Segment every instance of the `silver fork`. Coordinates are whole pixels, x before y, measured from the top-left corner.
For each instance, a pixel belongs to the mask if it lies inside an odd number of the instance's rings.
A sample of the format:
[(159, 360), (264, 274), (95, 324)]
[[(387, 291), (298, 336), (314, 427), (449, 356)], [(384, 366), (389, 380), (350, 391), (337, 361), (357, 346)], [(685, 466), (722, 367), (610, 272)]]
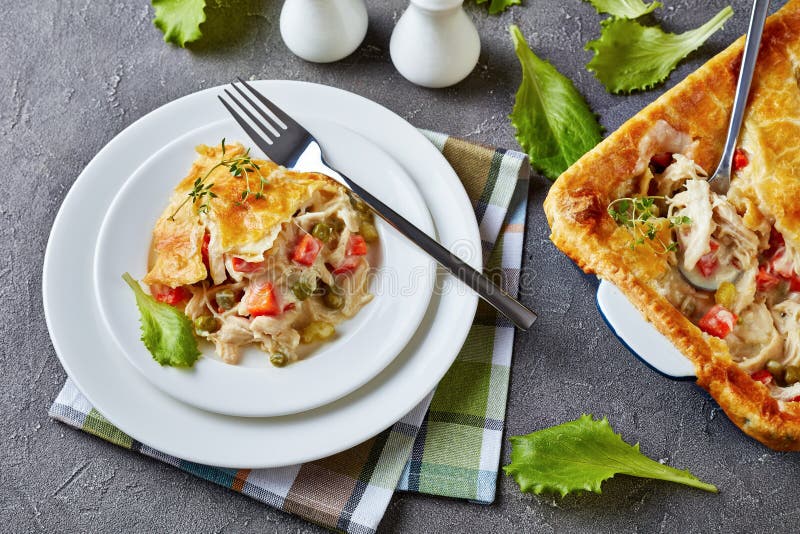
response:
[[(329, 176), (348, 187), (377, 214), (413, 242), (456, 277), (470, 287), (482, 298), (523, 330), (528, 330), (537, 318), (536, 314), (506, 293), (487, 277), (464, 262), (436, 241), (353, 181), (327, 164), (323, 150), (315, 138), (304, 128), (277, 106), (241, 78), (237, 78), (247, 92), (234, 83), (233, 87), (246, 104), (225, 88), (224, 93), (244, 114), (251, 122), (247, 121), (221, 94), (218, 98), (255, 144), (273, 161), (288, 168), (304, 172), (318, 172)], [(252, 125), (261, 129), (260, 134)]]
[[(758, 56), (760, 44), (769, 6), (769, 0), (754, 0), (743, 52), (739, 76), (735, 92), (732, 110), (724, 148), (718, 167), (708, 180), (711, 190), (720, 195), (726, 195), (731, 185), (731, 178), (734, 156), (746, 108), (751, 85)], [(728, 282), (735, 283), (741, 274), (739, 269), (728, 271), (724, 277), (719, 275), (708, 277), (703, 276), (695, 270), (690, 271), (685, 268), (682, 251), (680, 250), (678, 260), (679, 269), (684, 278), (692, 285), (702, 290), (711, 291), (716, 291), (722, 282)]]

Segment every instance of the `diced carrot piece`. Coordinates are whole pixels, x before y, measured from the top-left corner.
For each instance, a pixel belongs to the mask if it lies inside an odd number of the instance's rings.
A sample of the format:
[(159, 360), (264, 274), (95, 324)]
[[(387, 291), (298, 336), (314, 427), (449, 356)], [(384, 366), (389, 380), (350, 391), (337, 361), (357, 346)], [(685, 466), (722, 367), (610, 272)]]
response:
[(278, 302), (278, 299), (272, 283), (266, 281), (266, 283), (251, 286), (247, 301), (247, 308), (250, 315), (254, 317), (259, 316), (272, 316), (280, 314), (282, 310)]
[(310, 234), (304, 234), (295, 247), (292, 256), (292, 260), (302, 265), (309, 266), (313, 264), (322, 247), (322, 243)]
[(351, 256), (362, 256), (367, 254), (367, 245), (365, 239), (361, 235), (357, 234), (351, 234), (346, 249), (346, 255)]
[(259, 270), (263, 268), (265, 262), (250, 262), (237, 257), (232, 257), (232, 266), (234, 271), (244, 273), (251, 273)]
[(210, 234), (207, 230), (204, 235), (201, 250), (203, 262), (208, 269), (209, 267), (209, 252)]
[(740, 170), (745, 167), (749, 164), (749, 160), (746, 152), (740, 148), (736, 148), (733, 159), (733, 170), (736, 171)]
[(762, 370), (755, 372), (751, 374), (751, 378), (766, 385), (768, 385), (773, 381), (773, 377), (771, 373), (766, 369), (762, 369)]
[(756, 278), (757, 289), (760, 291), (768, 291), (776, 286), (781, 282), (780, 278), (767, 270), (766, 266), (762, 265), (759, 268)]
[(181, 286), (173, 288), (158, 284), (150, 285), (151, 293), (156, 300), (170, 305), (175, 306), (182, 302), (187, 300), (192, 296), (190, 291)]
[(342, 262), (332, 270), (333, 274), (343, 274), (351, 272), (357, 268), (361, 262), (361, 256), (346, 256)]
[(724, 338), (732, 331), (738, 317), (733, 313), (720, 305), (716, 305), (712, 307), (698, 323), (700, 329), (709, 334), (719, 338)]

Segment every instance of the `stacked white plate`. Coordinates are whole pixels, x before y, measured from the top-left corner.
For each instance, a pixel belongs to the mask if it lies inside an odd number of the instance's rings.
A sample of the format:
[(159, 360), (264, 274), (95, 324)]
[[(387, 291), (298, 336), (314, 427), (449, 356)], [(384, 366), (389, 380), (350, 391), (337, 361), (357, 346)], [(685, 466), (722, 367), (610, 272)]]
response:
[[(476, 309), (477, 297), (452, 277), (437, 269), (430, 259), (387, 225), (379, 223), (379, 250), (374, 251), (377, 273), (370, 283), (374, 298), (354, 319), (342, 324), (335, 341), (318, 347), (309, 358), (284, 368), (271, 367), (263, 353), (253, 348), (238, 367), (218, 361), (211, 346), (203, 347), (203, 356), (191, 371), (164, 367), (154, 362), (140, 341), (138, 314), (132, 293), (120, 277), (126, 270), (139, 280), (144, 275), (152, 229), (176, 183), (189, 171), (197, 144), (216, 144), (223, 138), (253, 145), (216, 100), (222, 88), (211, 88), (171, 102), (137, 121), (109, 142), (78, 177), (55, 219), (44, 262), (43, 293), (45, 313), (54, 347), (67, 373), (99, 412), (134, 439), (172, 455), (200, 463), (235, 468), (277, 467), (318, 459), (352, 447), (386, 429), (425, 399), (453, 362), (466, 337)], [(472, 206), (456, 174), (436, 148), (411, 125), (385, 108), (359, 96), (323, 85), (286, 81), (258, 81), (252, 83), (320, 139), (334, 165), (474, 266), (481, 268), (480, 238)]]

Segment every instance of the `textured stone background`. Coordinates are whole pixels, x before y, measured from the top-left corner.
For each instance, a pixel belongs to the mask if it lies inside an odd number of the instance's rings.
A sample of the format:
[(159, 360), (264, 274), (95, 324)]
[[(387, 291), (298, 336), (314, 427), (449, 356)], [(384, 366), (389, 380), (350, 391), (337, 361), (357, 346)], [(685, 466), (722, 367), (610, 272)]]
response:
[[(166, 45), (151, 23), (152, 11), (146, 0), (42, 0), (14, 2), (0, 1), (0, 161), (4, 170), (0, 200), (0, 335), (3, 342), (0, 381), (0, 532), (97, 532), (318, 532), (315, 526), (157, 462), (123, 450), (49, 420), (45, 412), (66, 377), (53, 351), (44, 322), (40, 294), (42, 259), (50, 226), (62, 199), (82, 168), (112, 137), (136, 119), (167, 102), (194, 91), (230, 81), (235, 75), (310, 80), (350, 90), (387, 106), (417, 126), (450, 132), (476, 141), (517, 148), (507, 118), (521, 75), (505, 29), (511, 22), (519, 24), (535, 51), (575, 81), (610, 131), (664, 90), (622, 97), (609, 96), (584, 66), (591, 56), (581, 47), (598, 33), (599, 18), (588, 4), (575, 0), (531, 0), (497, 18), (470, 6), (484, 46), (478, 68), (456, 88), (432, 92), (412, 86), (395, 73), (388, 56), (389, 33), (405, 5), (405, 0), (368, 0), (371, 22), (367, 40), (354, 55), (334, 65), (309, 65), (289, 54), (278, 35), (278, 0), (212, 1), (232, 6), (211, 9), (203, 40), (188, 51)], [(524, 263), (537, 288), (523, 299), (541, 314), (531, 333), (517, 336), (508, 417), (508, 434), (519, 434), (572, 419), (584, 412), (607, 416), (628, 441), (639, 441), (645, 452), (717, 484), (722, 491), (717, 496), (665, 483), (622, 477), (604, 484), (604, 494), (563, 498), (522, 496), (511, 481), (501, 474), (497, 501), (492, 507), (417, 495), (395, 495), (381, 527), (384, 532), (551, 531), (707, 531), (711, 532), (797, 530), (800, 466), (797, 455), (773, 453), (740, 433), (705, 393), (692, 384), (667, 381), (630, 356), (604, 325), (594, 306), (595, 280), (583, 275), (550, 244), (541, 205), (549, 183), (533, 176)], [(727, 4), (727, 0), (664, 0), (668, 6), (655, 15), (669, 29), (681, 31), (697, 26)], [(669, 88), (746, 29), (749, 1), (733, 0), (737, 15), (669, 78)]]

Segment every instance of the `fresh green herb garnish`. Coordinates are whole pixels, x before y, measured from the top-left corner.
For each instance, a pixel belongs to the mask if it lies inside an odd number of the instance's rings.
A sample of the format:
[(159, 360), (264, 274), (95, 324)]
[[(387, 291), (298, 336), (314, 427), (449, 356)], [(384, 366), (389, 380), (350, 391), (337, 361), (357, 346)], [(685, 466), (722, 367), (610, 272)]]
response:
[(159, 302), (152, 296), (144, 293), (138, 282), (131, 277), (128, 273), (124, 273), (122, 277), (134, 292), (140, 314), (142, 341), (155, 360), (162, 365), (178, 367), (191, 367), (200, 355), (196, 340), (193, 334), (193, 324), (184, 313), (169, 304)]
[(634, 19), (649, 13), (663, 5), (660, 2), (654, 1), (649, 4), (645, 4), (642, 0), (585, 0), (594, 6), (598, 13), (605, 13), (616, 17)]
[(198, 39), (203, 35), (199, 27), (206, 19), (205, 9), (206, 5), (205, 0), (152, 0), (152, 5), (155, 11), (154, 25), (164, 33), (164, 41), (183, 47), (188, 43)]
[[(205, 185), (205, 179), (208, 175), (202, 179), (198, 177), (194, 182), (192, 191), (187, 194), (192, 200), (193, 204), (197, 204), (198, 202), (202, 201), (204, 197), (213, 198), (217, 198), (217, 196), (211, 189), (214, 184), (212, 183)], [(198, 213), (205, 213), (209, 211), (209, 206), (207, 202), (203, 202), (198, 209)], [(174, 217), (180, 209), (180, 205), (169, 219), (174, 221)], [(187, 198), (181, 206), (189, 200)]]
[[(217, 198), (216, 194), (211, 190), (214, 184), (205, 184), (208, 178), (214, 170), (220, 167), (228, 167), (229, 172), (235, 177), (244, 178), (246, 183), (246, 188), (241, 194), (241, 201), (247, 200), (252, 195), (256, 200), (264, 198), (263, 191), (267, 180), (262, 174), (259, 166), (251, 159), (249, 147), (243, 155), (236, 156), (225, 160), (226, 149), (224, 137), (221, 142), (222, 153), (220, 162), (213, 166), (203, 177), (199, 177), (195, 180), (192, 190), (188, 193), (188, 197), (179, 205), (168, 219), (173, 220), (182, 207), (191, 199), (194, 205), (206, 199), (198, 208), (198, 213), (206, 213), (210, 208), (207, 201), (208, 198)], [(256, 173), (260, 187), (254, 193), (251, 187), (250, 173)]]
[[(223, 162), (223, 164), (229, 164), (229, 170), (234, 177), (244, 177), (246, 182), (246, 188), (241, 194), (241, 198), (244, 202), (251, 195), (258, 200), (264, 198), (263, 192), (267, 179), (261, 174), (259, 165), (252, 161), (250, 154), (250, 148), (248, 148), (244, 154), (231, 159), (227, 162)], [(251, 188), (250, 173), (254, 173), (258, 176), (259, 190), (254, 193)], [(223, 149), (223, 158), (224, 156), (224, 147)]]
[(626, 18), (610, 18), (602, 22), (601, 37), (586, 44), (586, 49), (594, 51), (595, 55), (587, 65), (587, 69), (593, 72), (610, 93), (620, 93), (648, 89), (665, 80), (680, 60), (699, 47), (732, 16), (734, 10), (729, 6), (723, 9), (703, 26), (681, 34), (667, 33), (657, 26), (647, 27)]
[[(658, 216), (655, 200), (666, 200), (664, 196), (645, 196), (643, 197), (629, 197), (617, 199), (610, 203), (607, 210), (614, 221), (630, 230), (633, 236), (630, 246), (634, 248), (638, 245), (643, 245), (647, 239), (660, 247), (655, 251), (662, 254), (677, 250), (677, 245), (674, 241), (664, 242), (659, 235), (661, 228), (661, 223), (664, 219)], [(691, 219), (686, 216), (675, 216), (668, 219), (669, 228), (691, 224)]]
[(494, 15), (501, 13), (513, 5), (520, 5), (522, 2), (522, 0), (474, 0), (476, 4), (489, 4), (488, 7), (489, 14)]
[(623, 441), (620, 435), (615, 433), (606, 419), (595, 420), (589, 415), (583, 415), (577, 420), (534, 432), (524, 436), (515, 436), (510, 438), (512, 446), (511, 463), (503, 468), (506, 474), (513, 476), (523, 492), (539, 494), (545, 491), (556, 492), (563, 496), (576, 491), (591, 491), (600, 494), (602, 482), (618, 474), (676, 482), (707, 491), (718, 492), (716, 486), (701, 481), (687, 471), (673, 468), (655, 461), (642, 454), (638, 444), (632, 446)]
[(522, 82), (516, 94), (515, 105), (509, 118), (516, 130), (516, 139), (531, 158), (532, 165), (553, 181), (566, 169), (601, 140), (602, 130), (595, 115), (571, 81), (558, 72), (554, 66), (536, 56), (529, 47), (518, 27), (512, 24), (510, 31), (515, 50), (522, 68)]

